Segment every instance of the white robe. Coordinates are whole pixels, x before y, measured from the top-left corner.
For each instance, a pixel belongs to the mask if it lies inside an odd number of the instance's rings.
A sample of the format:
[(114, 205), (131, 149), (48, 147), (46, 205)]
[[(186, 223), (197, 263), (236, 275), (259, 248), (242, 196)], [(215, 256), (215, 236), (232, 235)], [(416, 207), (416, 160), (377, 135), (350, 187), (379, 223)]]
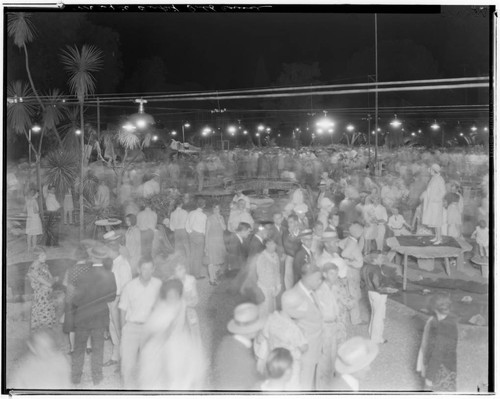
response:
[(441, 227), (443, 224), (443, 200), (446, 193), (446, 189), (444, 179), (439, 175), (434, 175), (429, 182), (426, 191), (422, 194), (423, 202), (423, 212), (422, 223), (430, 227)]

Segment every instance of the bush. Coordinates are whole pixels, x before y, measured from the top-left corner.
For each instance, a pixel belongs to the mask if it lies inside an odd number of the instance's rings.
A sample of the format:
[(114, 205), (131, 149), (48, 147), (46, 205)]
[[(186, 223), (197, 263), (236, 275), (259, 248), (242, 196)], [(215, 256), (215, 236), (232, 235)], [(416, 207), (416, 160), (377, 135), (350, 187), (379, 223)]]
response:
[(150, 204), (151, 209), (157, 213), (158, 218), (158, 222), (161, 223), (165, 218), (169, 217), (174, 208), (176, 200), (182, 196), (176, 191), (172, 190), (167, 190), (166, 192), (155, 195), (144, 201)]

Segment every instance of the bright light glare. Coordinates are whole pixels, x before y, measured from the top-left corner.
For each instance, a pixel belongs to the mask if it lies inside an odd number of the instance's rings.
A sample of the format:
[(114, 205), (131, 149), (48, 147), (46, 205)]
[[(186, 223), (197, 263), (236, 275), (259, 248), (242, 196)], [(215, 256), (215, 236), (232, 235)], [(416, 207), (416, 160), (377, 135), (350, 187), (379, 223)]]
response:
[(189, 128), (191, 125), (189, 123), (185, 123), (184, 126), (184, 127)]
[(413, 137), (417, 135), (415, 134), (417, 133), (413, 132), (411, 134)]
[(420, 129), (419, 128), (418, 133), (422, 133), (422, 130)]
[(208, 128), (204, 128), (202, 132), (202, 135), (205, 136), (206, 136), (211, 133), (211, 129), (207, 127)]
[(316, 126), (322, 129), (328, 129), (333, 128), (334, 124), (334, 122), (328, 118), (324, 117), (326, 118), (323, 118), (316, 123)]
[(259, 137), (260, 135), (260, 133), (256, 133), (256, 137)]
[(436, 122), (432, 124), (431, 127), (433, 130), (438, 130), (440, 127)]
[(262, 131), (266, 128), (262, 125), (259, 125), (258, 128), (259, 131)]
[(126, 123), (126, 124), (122, 126), (122, 128), (128, 131), (132, 131), (135, 130), (135, 126), (130, 123)]
[(328, 133), (332, 134), (333, 133), (333, 129), (328, 129)]
[(158, 140), (158, 136), (156, 135), (155, 134), (152, 138), (153, 141), (157, 141)]
[(247, 129), (246, 131), (245, 129), (243, 132), (244, 135), (247, 135), (248, 133)]
[(172, 131), (171, 133), (174, 137), (175, 135), (176, 137), (177, 133), (176, 131)]
[(147, 122), (143, 119), (138, 119), (136, 122), (137, 127), (141, 129), (145, 128), (147, 124)]
[(266, 132), (268, 132), (268, 134), (271, 130), (272, 129), (268, 127), (267, 129), (266, 127)]
[(232, 135), (234, 135), (236, 133), (237, 129), (235, 126), (229, 126), (228, 128), (228, 132)]
[(463, 138), (463, 133), (461, 131), (460, 136), (462, 136)]
[(81, 134), (81, 130), (79, 129), (78, 128), (75, 132), (76, 135), (80, 135)]
[(323, 133), (323, 129), (319, 128), (317, 128), (316, 131), (318, 134), (322, 134)]
[(351, 132), (355, 129), (353, 125), (351, 124), (350, 124), (345, 128), (350, 132)]
[(41, 127), (38, 125), (34, 125), (31, 130), (33, 131), (31, 132), (37, 133), (41, 131)]
[(394, 119), (390, 124), (391, 124), (391, 126), (396, 128), (400, 127), (402, 123), (398, 119)]
[(477, 127), (476, 126), (472, 126), (471, 129), (471, 130), (475, 132), (476, 130), (477, 132)]

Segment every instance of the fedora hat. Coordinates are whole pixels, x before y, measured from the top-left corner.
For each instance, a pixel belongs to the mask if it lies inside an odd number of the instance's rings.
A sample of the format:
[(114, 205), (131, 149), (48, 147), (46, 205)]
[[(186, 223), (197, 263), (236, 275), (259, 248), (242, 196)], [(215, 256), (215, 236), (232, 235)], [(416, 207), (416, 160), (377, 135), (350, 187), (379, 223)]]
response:
[(340, 239), (335, 231), (325, 231), (321, 237), (321, 241), (325, 242), (326, 241), (337, 241)]
[(99, 259), (104, 259), (109, 256), (109, 254), (107, 248), (101, 245), (100, 245), (93, 247), (89, 252), (89, 253), (92, 258)]
[(120, 238), (121, 236), (122, 235), (118, 234), (113, 230), (111, 230), (103, 235), (103, 239), (106, 241), (114, 241)]
[(378, 345), (371, 340), (358, 336), (350, 339), (340, 346), (337, 353), (337, 358), (335, 362), (335, 370), (340, 374), (351, 374), (365, 368), (370, 365), (377, 355), (379, 350)]
[(364, 230), (362, 226), (360, 224), (354, 223), (349, 228), (349, 234), (353, 236), (355, 238), (360, 238), (363, 234)]
[(227, 327), (228, 331), (234, 334), (247, 334), (256, 332), (262, 329), (265, 320), (260, 316), (259, 309), (256, 304), (248, 303), (244, 303), (239, 305), (234, 309), (233, 318), (228, 324)]

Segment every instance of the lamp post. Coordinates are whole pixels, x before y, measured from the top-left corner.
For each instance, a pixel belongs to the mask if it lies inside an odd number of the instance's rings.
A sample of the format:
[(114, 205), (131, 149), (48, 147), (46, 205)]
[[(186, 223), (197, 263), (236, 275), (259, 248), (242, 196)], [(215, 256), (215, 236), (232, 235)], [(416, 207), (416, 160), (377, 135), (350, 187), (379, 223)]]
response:
[(435, 131), (441, 129), (441, 142), (443, 148), (445, 146), (444, 141), (444, 128), (438, 124), (436, 120), (435, 120), (433, 124), (431, 125), (431, 129)]
[(183, 143), (185, 143), (185, 128), (189, 128), (191, 125), (187, 122), (182, 124), (182, 129)]
[[(325, 114), (323, 118), (316, 122), (316, 131), (320, 136), (323, 132), (327, 132), (331, 135), (332, 145), (333, 143), (333, 136), (334, 122), (326, 116), (328, 112), (324, 111)], [(315, 136), (313, 135), (312, 143), (314, 144), (314, 140)]]
[(29, 174), (28, 181), (31, 182), (31, 170), (32, 164), (31, 160), (32, 144), (32, 132), (34, 133), (38, 133), (41, 131), (41, 127), (38, 125), (33, 125), (29, 130)]

